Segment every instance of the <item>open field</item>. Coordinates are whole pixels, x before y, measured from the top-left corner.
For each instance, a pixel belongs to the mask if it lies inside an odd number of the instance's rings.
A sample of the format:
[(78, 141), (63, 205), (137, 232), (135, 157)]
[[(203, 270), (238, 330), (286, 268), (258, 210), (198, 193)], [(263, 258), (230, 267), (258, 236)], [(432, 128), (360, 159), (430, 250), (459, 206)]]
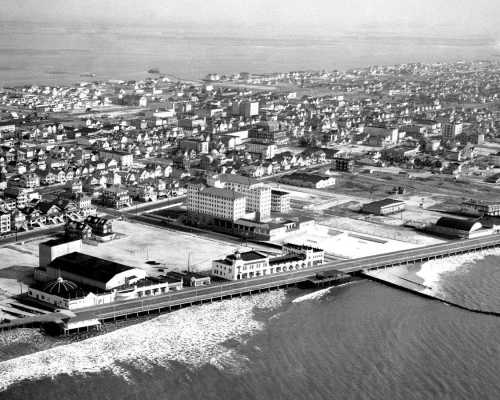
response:
[(154, 261), (158, 263), (157, 267), (172, 270), (182, 270), (187, 268), (188, 256), (190, 260), (190, 265), (193, 270), (201, 271), (210, 269), (212, 260), (223, 257), (240, 247), (237, 243), (233, 244), (217, 239), (210, 239), (193, 234), (122, 221), (114, 221), (113, 226), (115, 231), (125, 235), (126, 237), (96, 246), (85, 245), (83, 251), (93, 256), (100, 257), (147, 270), (153, 272), (153, 267), (145, 262)]
[[(132, 266), (142, 268), (154, 274), (158, 267), (167, 270), (181, 270), (186, 269), (189, 256), (191, 270), (205, 271), (211, 268), (211, 260), (224, 257), (238, 248), (245, 250), (250, 248), (239, 246), (238, 242), (230, 243), (222, 240), (203, 237), (192, 234), (122, 221), (113, 221), (114, 231), (124, 236), (108, 243), (102, 243), (97, 246), (84, 244), (82, 252), (95, 256)], [(38, 266), (38, 244), (55, 236), (48, 236), (41, 239), (36, 239), (17, 244), (10, 244), (0, 248), (0, 301), (20, 293), (21, 287), (24, 292), (33, 281), (33, 269)], [(159, 265), (152, 266), (146, 261), (155, 261)]]
[(325, 225), (317, 225), (306, 232), (294, 233), (286, 237), (287, 241), (298, 244), (304, 244), (321, 248), (331, 255), (343, 258), (356, 258), (413, 248), (418, 247), (417, 244), (401, 241), (386, 238), (367, 234), (363, 235), (355, 231), (343, 229), (333, 229), (329, 226)]

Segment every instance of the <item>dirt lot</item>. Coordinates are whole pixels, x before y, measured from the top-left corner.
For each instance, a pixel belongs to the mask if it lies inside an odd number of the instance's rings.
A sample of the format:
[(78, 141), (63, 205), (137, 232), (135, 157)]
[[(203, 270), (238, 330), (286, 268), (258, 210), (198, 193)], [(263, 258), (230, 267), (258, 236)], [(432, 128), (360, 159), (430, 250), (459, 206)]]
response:
[[(201, 271), (210, 269), (212, 260), (224, 257), (232, 252), (237, 248), (245, 250), (250, 248), (241, 247), (236, 243), (231, 243), (216, 239), (201, 238), (197, 235), (122, 221), (114, 221), (113, 228), (121, 238), (97, 246), (84, 244), (82, 252), (88, 254), (132, 266), (142, 268), (154, 274), (160, 268), (166, 270), (181, 270), (186, 269), (189, 257), (191, 269)], [(38, 266), (38, 244), (51, 238), (51, 236), (23, 243), (7, 245), (0, 248), (0, 301), (10, 296), (19, 294), (21, 290), (25, 291), (28, 285), (33, 284), (33, 269)], [(148, 264), (147, 261), (154, 261), (159, 264), (154, 265)]]

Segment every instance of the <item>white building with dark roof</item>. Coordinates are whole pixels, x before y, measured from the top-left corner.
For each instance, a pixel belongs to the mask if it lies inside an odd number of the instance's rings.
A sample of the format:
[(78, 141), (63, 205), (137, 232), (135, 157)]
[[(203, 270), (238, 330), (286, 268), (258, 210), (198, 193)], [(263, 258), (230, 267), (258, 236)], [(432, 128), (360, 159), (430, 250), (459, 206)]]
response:
[(272, 274), (304, 269), (319, 265), (324, 262), (324, 250), (304, 245), (299, 245), (288, 243), (283, 245), (282, 250), (282, 255), (273, 257), (261, 252), (253, 250), (245, 252), (236, 251), (235, 253), (229, 255), (224, 259), (216, 260), (212, 262), (212, 268), (211, 272), (213, 276), (229, 280), (236, 280), (253, 278)]

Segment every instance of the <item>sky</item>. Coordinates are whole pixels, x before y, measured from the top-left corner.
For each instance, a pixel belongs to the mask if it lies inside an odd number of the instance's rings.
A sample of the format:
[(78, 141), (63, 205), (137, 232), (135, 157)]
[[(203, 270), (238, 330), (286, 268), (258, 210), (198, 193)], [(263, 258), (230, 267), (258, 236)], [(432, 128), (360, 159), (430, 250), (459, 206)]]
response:
[(148, 0), (0, 0), (1, 20), (22, 21), (38, 21), (94, 23), (169, 25), (186, 24), (196, 27), (209, 27), (215, 31), (233, 33), (244, 32), (248, 33), (289, 34), (311, 33), (327, 35), (342, 31), (354, 32), (364, 30), (421, 35), (496, 35), (500, 30), (500, 1), (496, 0), (295, 0)]

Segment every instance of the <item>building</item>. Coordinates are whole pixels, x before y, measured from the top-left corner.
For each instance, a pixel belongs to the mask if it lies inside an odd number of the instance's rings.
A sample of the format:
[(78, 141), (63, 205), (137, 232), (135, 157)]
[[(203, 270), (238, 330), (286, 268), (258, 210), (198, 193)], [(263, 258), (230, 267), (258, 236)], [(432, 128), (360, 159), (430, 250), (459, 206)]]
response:
[(56, 258), (69, 253), (81, 251), (82, 247), (82, 241), (79, 239), (73, 239), (65, 237), (58, 239), (53, 239), (39, 244), (39, 267), (45, 267), (51, 263)]
[(114, 185), (104, 189), (102, 193), (102, 203), (107, 206), (112, 207), (117, 209), (125, 207), (130, 207), (132, 203), (130, 196), (128, 192), (127, 188), (123, 187), (119, 185)]
[(66, 237), (73, 239), (89, 240), (92, 235), (92, 228), (87, 224), (83, 222), (68, 219), (65, 225), (65, 233)]
[(182, 281), (184, 286), (193, 287), (197, 287), (209, 285), (211, 284), (211, 279), (209, 275), (202, 274), (195, 272), (186, 271), (180, 272), (171, 271), (166, 274), (167, 277)]
[(461, 123), (445, 123), (442, 128), (442, 135), (443, 139), (448, 140), (452, 140), (456, 138), (458, 136), (462, 134), (463, 130), (463, 124)]
[(288, 143), (288, 138), (286, 132), (281, 130), (276, 130), (268, 129), (261, 127), (256, 127), (249, 130), (248, 136), (252, 141), (256, 142), (258, 141), (264, 143), (269, 143), (278, 145), (282, 145)]
[(242, 116), (246, 118), (251, 118), (251, 117), (259, 115), (259, 103), (252, 101), (237, 101), (232, 104), (232, 114)]
[(352, 172), (354, 168), (354, 160), (349, 157), (335, 156), (332, 161), (332, 166), (334, 170), (346, 172)]
[(490, 158), (492, 163), (494, 167), (500, 167), (500, 152), (497, 152), (497, 153), (490, 155)]
[(388, 198), (382, 200), (371, 202), (363, 205), (361, 211), (365, 213), (379, 215), (387, 215), (396, 213), (401, 212), (405, 209), (405, 202), (398, 200)]
[(16, 201), (16, 207), (21, 208), (25, 208), (28, 204), (30, 200), (30, 197), (37, 194), (30, 189), (19, 187), (7, 187), (4, 192), (4, 197), (12, 199)]
[(488, 216), (500, 216), (500, 202), (488, 201), (483, 201), (471, 199), (462, 203), (463, 208), (467, 210), (471, 210), (481, 215)]
[(7, 233), (11, 231), (11, 215), (10, 213), (2, 212), (0, 210), (0, 234), (4, 234)]
[(110, 160), (115, 160), (119, 162), (122, 167), (131, 167), (134, 161), (133, 156), (134, 155), (129, 153), (121, 151), (111, 150), (101, 150), (100, 149), (99, 154), (100, 159), (105, 161)]
[(286, 213), (290, 212), (291, 208), (291, 196), (289, 192), (282, 191), (273, 189), (271, 192), (271, 211), (279, 213)]
[(221, 174), (216, 177), (214, 183), (216, 185), (223, 185), (225, 188), (244, 195), (246, 199), (246, 212), (256, 212), (256, 221), (262, 221), (270, 218), (271, 208), (271, 188), (266, 184), (255, 179), (235, 174)]
[(107, 304), (113, 302), (115, 297), (115, 293), (109, 292), (96, 294), (85, 290), (80, 287), (74, 282), (58, 277), (56, 280), (47, 282), (39, 282), (29, 287), (28, 292), (28, 296), (33, 298), (38, 301), (42, 301), (58, 308), (73, 310), (103, 304)]
[(204, 138), (185, 138), (180, 141), (179, 146), (182, 151), (189, 151), (194, 150), (198, 153), (205, 154), (209, 152), (209, 143), (208, 141), (203, 139)]
[(482, 224), (476, 219), (463, 219), (448, 217), (441, 217), (436, 223), (431, 225), (428, 229), (432, 233), (449, 238), (460, 239), (466, 239), (479, 236), (493, 233), (493, 230), (483, 228)]
[(253, 155), (257, 155), (261, 159), (269, 159), (273, 158), (276, 154), (277, 150), (277, 145), (270, 143), (262, 143), (252, 141), (245, 143), (245, 148), (247, 152)]
[(188, 186), (187, 199), (187, 212), (192, 216), (203, 216), (217, 218), (230, 221), (235, 221), (246, 216), (246, 199), (244, 195), (227, 189), (212, 187), (208, 187), (202, 184), (191, 184)]
[(114, 289), (124, 285), (131, 285), (134, 283), (146, 278), (146, 272), (142, 269), (130, 267), (125, 265), (102, 259), (88, 255), (75, 251), (55, 258), (48, 264), (39, 268), (36, 274), (37, 281), (46, 281), (55, 280), (60, 277), (64, 279), (69, 280), (83, 286), (86, 286), (100, 290), (105, 291)]
[(373, 125), (367, 126), (364, 130), (365, 134), (369, 135), (368, 141), (368, 145), (379, 146), (393, 145), (398, 143), (399, 139), (399, 132), (398, 128), (394, 127), (390, 127), (383, 125)]
[(285, 244), (282, 248), (282, 255), (274, 257), (268, 255), (254, 250), (241, 253), (237, 251), (233, 254), (229, 255), (224, 259), (213, 261), (211, 275), (228, 280), (235, 280), (246, 279), (270, 275), (277, 273), (299, 270), (316, 266), (324, 263), (324, 250), (303, 245)]
[(129, 186), (129, 193), (133, 198), (143, 202), (156, 201), (158, 198), (158, 193), (152, 185), (146, 184), (140, 184), (133, 186)]
[(112, 220), (95, 216), (89, 216), (85, 219), (85, 223), (90, 226), (94, 235), (103, 236), (112, 235), (113, 233)]
[(336, 179), (333, 177), (326, 176), (318, 174), (311, 173), (293, 172), (295, 173), (288, 174), (281, 177), (280, 180), (283, 183), (303, 187), (307, 187), (319, 189), (329, 187), (335, 185)]

